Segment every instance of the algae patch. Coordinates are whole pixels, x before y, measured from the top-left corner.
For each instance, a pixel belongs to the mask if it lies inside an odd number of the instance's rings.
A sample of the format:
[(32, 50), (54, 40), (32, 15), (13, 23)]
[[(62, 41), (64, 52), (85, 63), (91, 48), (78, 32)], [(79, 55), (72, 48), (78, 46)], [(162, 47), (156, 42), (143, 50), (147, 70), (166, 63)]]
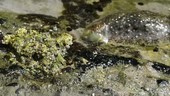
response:
[(111, 3), (109, 3), (105, 8), (104, 7), (102, 12), (98, 12), (100, 16), (101, 14), (101, 17), (104, 17), (110, 14), (120, 12), (131, 12), (136, 10), (134, 2), (130, 0), (112, 0)]
[(66, 33), (63, 33), (58, 36), (59, 37), (54, 38), (48, 33), (44, 33), (38, 32), (34, 30), (23, 28), (19, 28), (16, 32), (15, 34), (7, 35), (4, 36), (3, 44), (6, 44), (10, 46), (9, 50), (6, 56), (5, 56), (8, 61), (9, 65), (9, 66), (14, 65), (18, 65), (22, 67), (26, 70), (26, 73), (29, 73), (33, 78), (37, 77), (40, 79), (45, 79), (42, 77), (55, 76), (58, 74), (60, 74), (61, 69), (65, 68), (66, 66), (66, 60), (63, 58), (66, 56), (67, 52), (67, 50), (72, 43), (72, 36)]

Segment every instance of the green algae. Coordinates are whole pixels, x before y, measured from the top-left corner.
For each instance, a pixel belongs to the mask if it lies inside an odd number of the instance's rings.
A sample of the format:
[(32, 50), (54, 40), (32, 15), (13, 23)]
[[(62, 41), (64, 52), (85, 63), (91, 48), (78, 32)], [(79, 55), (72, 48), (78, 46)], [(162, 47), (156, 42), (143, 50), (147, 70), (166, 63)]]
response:
[(30, 75), (33, 79), (35, 77), (33, 76), (38, 76), (42, 77), (39, 79), (43, 79), (43, 77), (54, 76), (56, 76), (61, 73), (61, 69), (65, 68), (66, 66), (66, 62), (64, 58), (66, 55), (67, 51), (66, 51), (72, 43), (72, 36), (66, 33), (62, 33), (59, 37), (54, 38), (53, 39), (49, 33), (41, 33), (34, 30), (32, 30), (24, 28), (19, 28), (14, 34), (10, 35), (5, 35), (4, 37), (3, 44), (7, 44), (7, 45), (11, 46), (11, 48), (7, 54), (9, 66), (14, 65), (18, 65), (22, 67), (26, 70), (27, 73), (32, 74)]
[(138, 9), (137, 7), (136, 9), (136, 4), (140, 6), (142, 6), (149, 3), (154, 3), (154, 2), (162, 4), (169, 4), (170, 2), (169, 0), (139, 0), (141, 1), (137, 0), (121, 0), (115, 1), (117, 0), (112, 0), (111, 4), (110, 2), (106, 7), (104, 7), (102, 12), (98, 12), (98, 14), (102, 17), (104, 17), (110, 14), (122, 12), (130, 12), (137, 11)]
[(0, 12), (0, 18), (4, 20), (3, 24), (0, 25), (0, 29), (2, 33), (3, 31), (3, 34), (14, 32), (18, 27), (22, 25), (22, 23), (20, 22), (21, 21), (15, 18), (19, 15), (18, 14), (10, 12)]
[(166, 4), (170, 3), (170, 1), (168, 0), (139, 0), (141, 1), (137, 0), (128, 0), (131, 1), (138, 2), (142, 2), (143, 4), (152, 3), (150, 2), (155, 2), (159, 3)]
[[(105, 69), (103, 68), (99, 68), (94, 71), (93, 71), (89, 74), (93, 74), (94, 75), (90, 77), (88, 74), (86, 78), (90, 81), (85, 82), (89, 85), (93, 85), (106, 88), (110, 88), (116, 91), (121, 93), (123, 89), (124, 90), (127, 90), (123, 92), (130, 93), (130, 95), (134, 95), (139, 94), (141, 90), (146, 93), (147, 85), (145, 90), (141, 89), (146, 86), (145, 85), (139, 86), (141, 82), (145, 82), (141, 84), (146, 84), (144, 83), (148, 81), (147, 80), (143, 80), (145, 79), (145, 74), (149, 74), (150, 72), (146, 73), (148, 71), (144, 70), (140, 73), (140, 67), (139, 69), (132, 72), (131, 70), (126, 71), (125, 68), (118, 68), (121, 66), (116, 67), (116, 69), (114, 65), (114, 67), (109, 67)], [(159, 52), (153, 52), (154, 48), (159, 46), (147, 46), (143, 47), (138, 45), (123, 45), (125, 44), (119, 45), (112, 45), (108, 44), (106, 45), (102, 45), (102, 50), (99, 48), (100, 52), (106, 55), (111, 55), (124, 56), (125, 58), (132, 57), (136, 59), (142, 60), (141, 63), (144, 62), (144, 59), (148, 59), (150, 61), (158, 61), (162, 63), (165, 63), (164, 61), (159, 61), (161, 57), (162, 56), (166, 54), (164, 52), (169, 50), (169, 47), (160, 45), (159, 48)], [(58, 75), (61, 80), (57, 82), (65, 82), (65, 86), (70, 86), (74, 89), (78, 86), (82, 88), (81, 84), (75, 83), (71, 84), (73, 85), (69, 85), (71, 81), (71, 80), (67, 78), (72, 78), (72, 74), (71, 76), (69, 72), (63, 75)], [(69, 48), (70, 47), (64, 45), (68, 43), (67, 42), (64, 38), (68, 36), (64, 34), (56, 35), (58, 36), (55, 44), (59, 47), (65, 47)], [(57, 58), (57, 62), (59, 61), (58, 65), (62, 64), (65, 64), (66, 62), (64, 57), (66, 56), (67, 52), (63, 55), (59, 55)], [(116, 8), (114, 12), (119, 12), (119, 10), (123, 11), (127, 11), (126, 8), (118, 6), (117, 5), (113, 7)], [(58, 26), (62, 26), (61, 29), (66, 29), (68, 25), (69, 27), (69, 23), (68, 21), (60, 22), (62, 24)], [(37, 59), (42, 59), (42, 58), (41, 54), (37, 53), (33, 55), (35, 56), (29, 55), (35, 58), (36, 56), (35, 61), (37, 61)], [(152, 82), (156, 82), (155, 78), (160, 80), (160, 78), (157, 77), (151, 76), (156, 74), (154, 72), (152, 75), (148, 77), (154, 81)], [(36, 73), (32, 73), (36, 67), (33, 68), (28, 70), (31, 74), (31, 78)], [(151, 59), (145, 58), (141, 58), (141, 56), (145, 57), (146, 55), (147, 54), (151, 54)], [(127, 5), (130, 4), (125, 1), (122, 1), (126, 3), (115, 3), (116, 4), (121, 4), (123, 7), (123, 4)], [(26, 51), (27, 52), (20, 51), (19, 52), (24, 53), (22, 54), (29, 53), (26, 55), (33, 54)], [(133, 9), (134, 3), (131, 7), (127, 7), (132, 11), (136, 9)], [(39, 66), (45, 62), (47, 62), (39, 60), (41, 61), (38, 66)], [(38, 74), (37, 77), (42, 75), (40, 75), (42, 71), (40, 72), (36, 72)], [(41, 31), (37, 31), (35, 32), (42, 35)], [(51, 74), (48, 69), (46, 74)], [(43, 70), (45, 69), (43, 69), (45, 65), (44, 64), (42, 68), (39, 68)], [(90, 69), (85, 72), (88, 72), (94, 69)], [(28, 29), (28, 32), (33, 31), (33, 30)], [(22, 45), (22, 41), (18, 41), (20, 45), (21, 43)], [(36, 81), (34, 85), (39, 85)], [(144, 79), (139, 79), (138, 78), (142, 77), (143, 76)], [(82, 90), (87, 94), (86, 90)], [(159, 56), (156, 58), (152, 56), (154, 56)], [(49, 29), (49, 26), (47, 26), (47, 29)], [(69, 38), (68, 41), (72, 41)], [(47, 39), (47, 44), (49, 43), (50, 44)], [(10, 53), (8, 57), (11, 57)], [(88, 62), (85, 59), (84, 62)], [(123, 61), (119, 63), (123, 64)], [(40, 71), (36, 69), (35, 69), (35, 71)], [(135, 81), (137, 78), (139, 81)], [(148, 91), (151, 91), (155, 89), (152, 89)], [(156, 95), (156, 93), (158, 91), (154, 91)], [(130, 75), (127, 76), (128, 72)], [(109, 12), (105, 14), (110, 14)], [(162, 73), (161, 76), (164, 77)], [(116, 2), (120, 2), (118, 1), (113, 1)], [(170, 79), (169, 78), (165, 76), (166, 78)], [(62, 36), (60, 35), (64, 35), (64, 37)], [(55, 37), (51, 37), (49, 38), (53, 38)], [(50, 51), (50, 55), (52, 51)], [(28, 63), (28, 67), (30, 66)], [(155, 72), (155, 70), (151, 71)], [(89, 82), (93, 82), (92, 83), (88, 84), (90, 83)], [(41, 45), (41, 42), (37, 42), (40, 43)], [(38, 25), (42, 23), (37, 24)], [(44, 37), (41, 35), (40, 35), (40, 36)], [(168, 63), (166, 63), (166, 64), (170, 64)], [(23, 65), (24, 64), (20, 65), (23, 66)], [(161, 78), (162, 79), (164, 79), (165, 78)], [(33, 83), (33, 81), (30, 82)], [(13, 32), (15, 31), (10, 31)], [(101, 46), (97, 46), (100, 47), (101, 47)], [(81, 53), (82, 49), (80, 52)], [(154, 55), (157, 54), (159, 55)], [(16, 60), (11, 60), (14, 61)], [(33, 62), (28, 62), (31, 63)], [(140, 74), (136, 74), (137, 73), (138, 73)]]
[(0, 68), (6, 68), (8, 65), (6, 61), (4, 59), (5, 54), (1, 53), (0, 54)]
[(133, 45), (126, 44), (128, 45), (123, 44), (111, 43), (107, 44), (103, 44), (99, 46), (96, 47), (99, 52), (99, 53), (104, 54), (111, 55), (115, 55), (122, 56), (128, 58), (133, 58), (139, 61), (141, 64), (141, 65), (145, 64), (144, 65), (148, 63), (146, 62), (157, 62), (167, 65), (168, 67), (170, 63), (169, 44), (168, 45), (164, 43), (165, 45), (160, 44), (159, 46), (159, 44), (154, 46), (155, 45), (149, 46), (145, 46), (135, 45), (131, 44)]
[(98, 13), (102, 16), (100, 17), (104, 17), (110, 14), (121, 12), (131, 12), (136, 10), (135, 5), (132, 1), (126, 0), (117, 0), (119, 1), (112, 0), (112, 2), (106, 6), (103, 10), (103, 12)]

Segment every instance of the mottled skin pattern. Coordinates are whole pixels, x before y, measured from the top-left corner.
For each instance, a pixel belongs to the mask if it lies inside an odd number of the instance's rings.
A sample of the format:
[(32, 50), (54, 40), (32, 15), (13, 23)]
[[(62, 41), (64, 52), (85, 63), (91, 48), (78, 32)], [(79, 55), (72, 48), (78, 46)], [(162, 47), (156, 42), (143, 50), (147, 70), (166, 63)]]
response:
[[(134, 12), (126, 14), (116, 14), (110, 15), (95, 22), (86, 28), (88, 29), (86, 30), (92, 30), (89, 35), (93, 34), (93, 35), (95, 34), (99, 36), (99, 38), (102, 38), (101, 42), (108, 42), (111, 40), (118, 43), (136, 43), (140, 44), (145, 43), (157, 43), (161, 40), (169, 40), (170, 36), (170, 28), (169, 21), (166, 17), (150, 12), (144, 11), (140, 11), (142, 12)], [(89, 39), (92, 41), (93, 41), (93, 39)]]

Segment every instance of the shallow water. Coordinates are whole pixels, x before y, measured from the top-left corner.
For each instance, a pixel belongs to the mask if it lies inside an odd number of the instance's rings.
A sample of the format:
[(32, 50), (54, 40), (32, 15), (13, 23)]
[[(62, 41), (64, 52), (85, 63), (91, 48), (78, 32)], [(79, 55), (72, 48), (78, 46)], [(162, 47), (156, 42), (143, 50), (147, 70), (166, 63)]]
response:
[(60, 16), (62, 11), (64, 10), (63, 4), (62, 4), (61, 0), (26, 0), (28, 1), (20, 0), (0, 0), (0, 6), (1, 4), (0, 9), (2, 11), (10, 11), (12, 12), (25, 14), (30, 13), (43, 14), (50, 15), (56, 17)]

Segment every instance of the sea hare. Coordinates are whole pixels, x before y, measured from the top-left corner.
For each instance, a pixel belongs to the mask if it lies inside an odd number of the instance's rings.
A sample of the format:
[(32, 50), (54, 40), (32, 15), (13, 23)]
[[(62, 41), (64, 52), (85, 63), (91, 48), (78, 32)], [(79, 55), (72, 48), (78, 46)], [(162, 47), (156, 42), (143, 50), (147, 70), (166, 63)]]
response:
[(154, 13), (146, 11), (141, 11), (137, 12), (127, 13), (122, 13), (114, 14), (107, 16), (106, 17), (96, 21), (87, 27), (86, 30), (83, 35), (83, 39), (89, 41), (95, 42), (92, 41), (103, 42), (107, 43), (111, 41), (113, 42), (120, 43), (130, 43), (137, 44), (148, 43), (150, 44), (157, 43), (160, 41), (165, 41), (170, 39), (170, 24), (169, 26), (170, 20), (164, 16), (162, 16), (159, 14)]
[(156, 62), (164, 64), (168, 66), (169, 66), (170, 58), (170, 19), (166, 16), (155, 13), (154, 13), (147, 11), (137, 11), (137, 12), (113, 14), (105, 17), (96, 21), (87, 27), (83, 33), (82, 31), (82, 39), (86, 45), (86, 46), (94, 48), (94, 46), (97, 50), (97, 53), (111, 55), (122, 56), (126, 58), (132, 58), (137, 60), (142, 64), (146, 64), (149, 62)]

